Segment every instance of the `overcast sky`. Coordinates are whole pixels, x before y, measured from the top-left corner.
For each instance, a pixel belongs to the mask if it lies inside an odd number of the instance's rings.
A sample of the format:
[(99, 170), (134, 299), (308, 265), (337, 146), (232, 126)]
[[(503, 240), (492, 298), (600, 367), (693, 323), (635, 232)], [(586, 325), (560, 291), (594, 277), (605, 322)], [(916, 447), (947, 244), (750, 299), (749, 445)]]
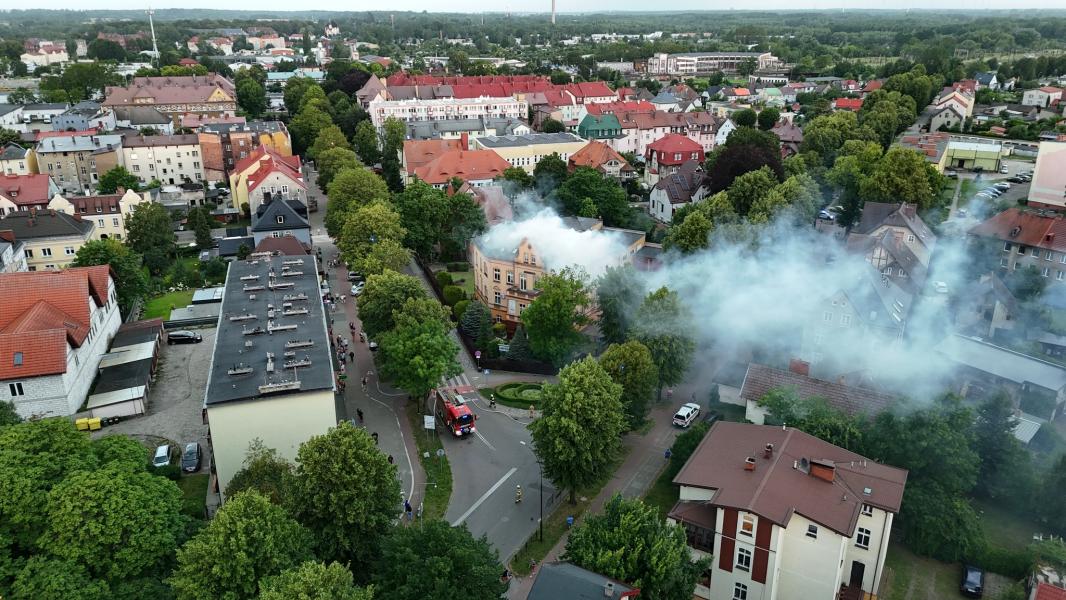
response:
[[(706, 0), (675, 0), (665, 5), (650, 3), (645, 0), (557, 0), (557, 11), (562, 12), (628, 11), (671, 10), (704, 10), (751, 9), (757, 6), (759, 10), (866, 8), (905, 9), (913, 8), (936, 9), (1018, 9), (1031, 8), (1066, 9), (1066, 0), (970, 0), (961, 4), (955, 0), (894, 0), (872, 3), (867, 0), (764, 0), (756, 4), (746, 0), (727, 0), (711, 3)], [(344, 0), (312, 0), (298, 3), (303, 9), (353, 11), (370, 10), (480, 12), (490, 9), (495, 12), (537, 12), (550, 10), (550, 0), (538, 0), (534, 2), (509, 0), (487, 3), (483, 0), (391, 0), (387, 3)], [(214, 0), (38, 0), (32, 4), (34, 8), (59, 9), (139, 9), (150, 3), (156, 8), (211, 8), (291, 11), (295, 4), (290, 0), (231, 0), (221, 5)]]

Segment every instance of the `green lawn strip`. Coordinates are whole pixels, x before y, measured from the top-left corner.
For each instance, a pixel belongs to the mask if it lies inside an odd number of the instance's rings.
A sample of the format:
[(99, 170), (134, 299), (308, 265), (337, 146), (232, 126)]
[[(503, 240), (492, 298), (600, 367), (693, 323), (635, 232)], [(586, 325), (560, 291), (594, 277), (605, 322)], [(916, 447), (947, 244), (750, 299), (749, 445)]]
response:
[(678, 500), (678, 487), (673, 484), (672, 480), (675, 475), (669, 471), (667, 460), (663, 460), (664, 465), (662, 470), (653, 485), (649, 488), (644, 497), (645, 503), (655, 507), (659, 512), (661, 518), (665, 520), (666, 516)]
[[(576, 523), (580, 523), (587, 514), (590, 504), (610, 480), (616, 470), (623, 462), (629, 449), (625, 447), (615, 463), (609, 468), (604, 470), (605, 476), (600, 480), (584, 488), (578, 489), (576, 494), (577, 502), (571, 505), (568, 501), (568, 493), (564, 492), (554, 510), (544, 518), (543, 541), (540, 537), (539, 529), (533, 532), (526, 542), (511, 559), (511, 571), (517, 576), (527, 576), (530, 572), (530, 560), (536, 560), (537, 564), (541, 564), (548, 553), (559, 541), (567, 530), (566, 517), (573, 515)], [(534, 497), (531, 491), (526, 500)]]
[(169, 319), (170, 313), (172, 308), (182, 308), (187, 306), (192, 302), (193, 290), (184, 290), (167, 293), (151, 299), (146, 302), (142, 316), (142, 319), (147, 319), (158, 318)]
[[(539, 404), (539, 399), (531, 399), (527, 398), (521, 399), (515, 399), (505, 396), (492, 387), (478, 388), (479, 395), (487, 401), (495, 395), (495, 399), (497, 403), (516, 408), (526, 410), (532, 405), (536, 409)], [(517, 385), (528, 386), (531, 388), (540, 388), (541, 384), (533, 382), (516, 382), (512, 385)], [(511, 385), (513, 384), (502, 384), (505, 385)]]
[[(408, 402), (405, 409), (418, 449), (418, 457), (426, 476), (425, 492), (423, 498), (423, 519), (442, 519), (448, 506), (452, 489), (452, 475), (447, 455), (439, 459), (436, 454), (438, 449), (444, 448), (436, 432), (430, 432), (423, 429), (423, 420), (418, 403)], [(429, 457), (424, 456), (428, 451)]]
[(193, 518), (203, 519), (205, 515), (205, 507), (206, 497), (209, 481), (209, 474), (202, 473), (181, 476), (176, 482), (181, 490), (183, 495), (181, 512)]
[(978, 515), (987, 540), (997, 546), (1014, 550), (1023, 550), (1033, 543), (1033, 533), (1045, 532), (1046, 528), (983, 500), (976, 500), (972, 503)]

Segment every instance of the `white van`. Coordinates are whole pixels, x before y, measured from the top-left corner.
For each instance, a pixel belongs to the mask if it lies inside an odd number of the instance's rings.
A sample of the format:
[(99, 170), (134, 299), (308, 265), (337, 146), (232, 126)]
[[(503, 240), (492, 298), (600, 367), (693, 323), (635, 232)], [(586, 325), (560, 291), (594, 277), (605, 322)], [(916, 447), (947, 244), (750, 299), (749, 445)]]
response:
[(686, 403), (682, 405), (674, 416), (672, 424), (685, 428), (689, 427), (693, 421), (697, 418), (700, 412), (700, 405), (693, 403)]
[(157, 446), (152, 463), (154, 467), (163, 467), (169, 465), (170, 461), (169, 450), (169, 445), (167, 444)]

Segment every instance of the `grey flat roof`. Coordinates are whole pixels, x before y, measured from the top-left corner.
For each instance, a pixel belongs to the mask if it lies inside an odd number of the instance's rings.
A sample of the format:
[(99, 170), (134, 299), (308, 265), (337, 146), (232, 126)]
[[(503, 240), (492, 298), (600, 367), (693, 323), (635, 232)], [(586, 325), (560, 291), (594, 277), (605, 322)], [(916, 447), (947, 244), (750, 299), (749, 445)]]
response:
[(202, 125), (199, 128), (208, 132), (219, 133), (228, 132), (232, 133), (239, 132), (276, 132), (284, 130), (284, 124), (279, 121), (253, 121), (244, 123), (213, 123)]
[(1066, 387), (1066, 369), (1055, 364), (988, 343), (978, 339), (953, 334), (937, 346), (936, 350), (949, 359), (961, 364), (1019, 384), (1028, 382), (1056, 392)]
[(524, 135), (490, 136), (486, 136), (477, 138), (477, 143), (485, 147), (491, 148), (510, 147), (517, 147), (541, 144), (550, 144), (574, 142), (582, 142), (586, 141), (572, 133), (532, 133)]
[[(232, 262), (229, 266), (219, 320), (205, 400), (207, 406), (236, 401), (285, 396), (315, 390), (332, 390), (334, 382), (331, 352), (315, 257), (309, 255), (301, 257), (284, 256)], [(278, 391), (261, 390), (265, 384), (279, 384), (298, 381), (298, 388)], [(285, 363), (309, 360), (309, 365), (286, 369)], [(230, 369), (247, 367), (252, 369), (251, 373), (230, 375)], [(273, 373), (268, 372), (268, 353), (273, 353)], [(308, 313), (285, 315), (286, 310), (304, 310)], [(291, 326), (296, 328), (270, 331), (270, 327)], [(311, 346), (289, 347), (292, 343), (307, 343)], [(254, 314), (246, 320), (230, 319)], [(271, 306), (275, 312), (272, 320), (268, 313)], [(290, 286), (271, 289), (271, 284)], [(246, 334), (258, 328), (262, 333)], [(291, 298), (300, 295), (307, 299)]]
[(82, 135), (78, 136), (59, 136), (42, 139), (37, 147), (38, 152), (55, 152), (86, 151), (108, 149), (109, 145), (113, 149), (118, 149), (122, 147), (123, 139), (121, 135)]

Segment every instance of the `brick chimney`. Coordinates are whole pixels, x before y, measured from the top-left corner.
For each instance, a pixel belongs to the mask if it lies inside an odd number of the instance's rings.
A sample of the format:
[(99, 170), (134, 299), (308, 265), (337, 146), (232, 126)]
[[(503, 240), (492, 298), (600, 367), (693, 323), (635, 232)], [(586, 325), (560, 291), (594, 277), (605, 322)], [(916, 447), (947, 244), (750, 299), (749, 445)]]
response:
[(750, 456), (745, 459), (744, 470), (747, 471), (755, 471), (756, 463), (755, 457)]
[(809, 376), (810, 372), (810, 363), (801, 359), (791, 359), (789, 365), (789, 371), (798, 374), (805, 376)]
[(465, 151), (469, 150), (469, 133), (462, 133), (460, 138), (461, 144), (461, 150)]
[(835, 464), (832, 460), (818, 459), (810, 460), (810, 475), (824, 481), (832, 483), (835, 478)]

